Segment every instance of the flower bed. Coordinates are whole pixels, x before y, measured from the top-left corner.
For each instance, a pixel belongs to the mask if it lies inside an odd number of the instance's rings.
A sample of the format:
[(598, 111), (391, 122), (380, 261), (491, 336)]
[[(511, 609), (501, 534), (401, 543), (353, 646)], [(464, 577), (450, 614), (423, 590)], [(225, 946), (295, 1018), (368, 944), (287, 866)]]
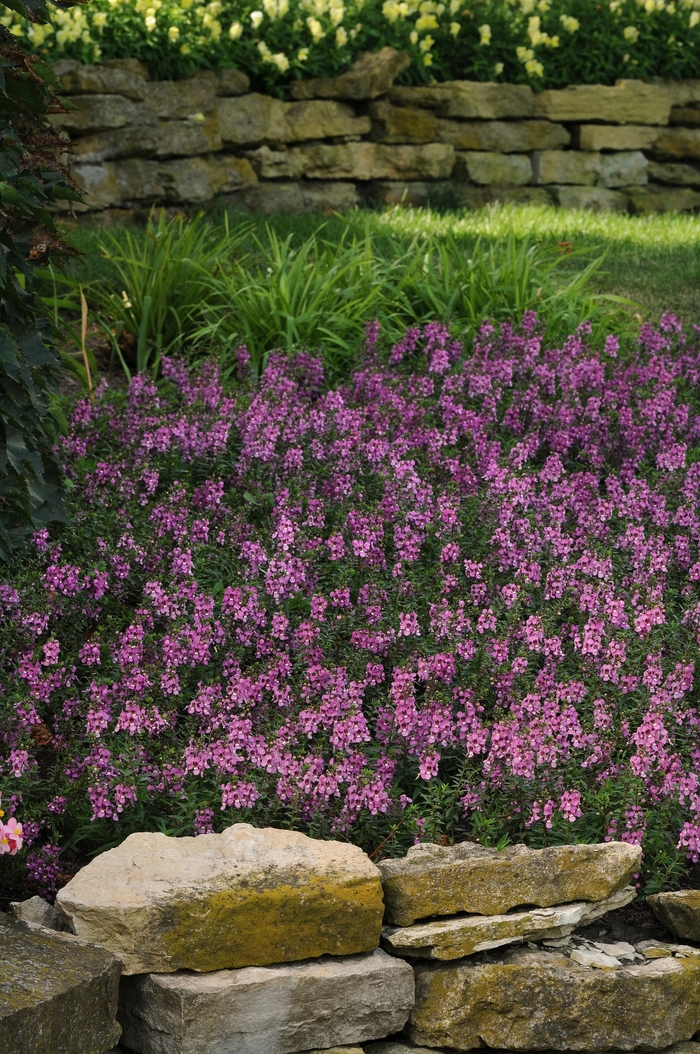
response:
[[(543, 349), (534, 316), (527, 314), (521, 332), (484, 325), (468, 356), (437, 323), (412, 331), (383, 359), (376, 354), (377, 326), (369, 326), (367, 360), (345, 389), (326, 391), (318, 360), (272, 356), (259, 386), (245, 379), (232, 395), (224, 393), (211, 366), (198, 375), (167, 359), (162, 388), (139, 376), (125, 396), (105, 391), (78, 404), (63, 448), (74, 516), (72, 528), (38, 532), (32, 553), (0, 588), (5, 686), (0, 699), (0, 783), (5, 809), (23, 823), (33, 877), (49, 890), (59, 869), (56, 845), (96, 850), (142, 828), (201, 833), (243, 819), (354, 840), (371, 851), (400, 852), (415, 839), (477, 838), (487, 844), (620, 838), (645, 845), (646, 890), (674, 884), (700, 848), (695, 660), (700, 622), (698, 350), (687, 343), (674, 317), (641, 329), (637, 349), (624, 355), (611, 335), (602, 348), (589, 347), (586, 324), (560, 348)], [(240, 374), (248, 375), (247, 352), (238, 350)]]
[(90, 5), (67, 11), (50, 5), (55, 26), (30, 25), (9, 13), (3, 19), (28, 46), (52, 59), (73, 58), (85, 62), (128, 57), (143, 59), (156, 79), (179, 79), (198, 71), (232, 66), (250, 75), (255, 89), (280, 94), (292, 79), (333, 75), (364, 51), (390, 45), (406, 51), (413, 60), (401, 82), (461, 79), (531, 83), (534, 88), (586, 83), (611, 84), (620, 77), (655, 77), (690, 78), (700, 76), (700, 3), (696, 0), (615, 0), (601, 4), (588, 0), (482, 0), (471, 5), (459, 0), (277, 0), (264, 0), (261, 5), (218, 0), (199, 5), (189, 0), (91, 0)]

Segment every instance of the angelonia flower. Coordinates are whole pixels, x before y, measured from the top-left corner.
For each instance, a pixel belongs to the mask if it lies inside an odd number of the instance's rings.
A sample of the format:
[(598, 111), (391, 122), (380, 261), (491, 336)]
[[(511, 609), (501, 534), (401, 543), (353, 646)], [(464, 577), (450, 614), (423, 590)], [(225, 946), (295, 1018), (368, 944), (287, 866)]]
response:
[(2, 854), (23, 853), (32, 882), (48, 891), (57, 883), (59, 850), (78, 822), (113, 840), (136, 830), (144, 813), (172, 818), (173, 830), (205, 835), (238, 820), (288, 825), (396, 854), (417, 840), (485, 836), (525, 841), (622, 839), (643, 846), (648, 871), (700, 859), (700, 717), (695, 676), (700, 630), (700, 352), (672, 315), (641, 326), (634, 349), (610, 334), (594, 341), (586, 323), (558, 346), (548, 346), (532, 311), (517, 326), (485, 323), (465, 348), (439, 323), (413, 328), (389, 348), (377, 322), (367, 322), (363, 363), (340, 386), (328, 386), (318, 358), (272, 354), (257, 381), (244, 348), (236, 350), (236, 386), (227, 392), (213, 363), (196, 372), (177, 359), (164, 358), (162, 384), (137, 375), (124, 394), (102, 388), (76, 405), (60, 450), (71, 487), (72, 525), (37, 531), (24, 562), (0, 581), (0, 641), (6, 673), (0, 698), (0, 789), (12, 818), (0, 827)]

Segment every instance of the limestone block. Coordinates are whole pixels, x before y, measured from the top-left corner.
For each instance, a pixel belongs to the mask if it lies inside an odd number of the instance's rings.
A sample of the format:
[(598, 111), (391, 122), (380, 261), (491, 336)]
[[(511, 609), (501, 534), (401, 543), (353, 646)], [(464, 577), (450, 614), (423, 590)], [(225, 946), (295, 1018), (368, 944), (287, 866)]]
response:
[(215, 86), (209, 78), (195, 77), (181, 81), (166, 81), (152, 82), (147, 85), (146, 102), (157, 114), (159, 118), (171, 119), (186, 118), (199, 113), (208, 113), (214, 109), (216, 102), (216, 93)]
[[(379, 870), (358, 847), (338, 842), (314, 840), (298, 832), (255, 828), (248, 824), (235, 824), (220, 834), (209, 834), (194, 838), (172, 838), (159, 833), (133, 833), (118, 847), (98, 856), (57, 893), (57, 908), (69, 918), (75, 933), (113, 951), (123, 960), (125, 973), (170, 972), (181, 969), (204, 971), (291, 961), (328, 954), (347, 955), (373, 950), (379, 941), (383, 909)], [(160, 171), (176, 172), (205, 159), (192, 159), (160, 165)]]
[(268, 179), (284, 178), (289, 179), (298, 179), (303, 176), (305, 165), (304, 156), (284, 150), (275, 150), (265, 145), (245, 154), (259, 178)]
[(234, 69), (221, 69), (218, 75), (218, 83), (216, 87), (217, 94), (221, 96), (239, 96), (245, 94), (249, 91), (250, 83), (250, 79), (246, 74)]
[(388, 99), (397, 106), (416, 106), (435, 110), (440, 117), (496, 120), (502, 118), (520, 118), (534, 116), (534, 96), (529, 86), (466, 81), (455, 81), (417, 87), (398, 87), (391, 90)]
[(368, 116), (357, 117), (353, 109), (349, 105), (332, 100), (311, 100), (288, 104), (285, 110), (285, 117), (288, 129), (285, 139), (289, 142), (347, 136), (361, 136), (371, 131), (372, 123)]
[(593, 185), (597, 183), (601, 162), (601, 156), (598, 152), (568, 151), (536, 151), (531, 158), (535, 184), (558, 184)]
[(243, 189), (236, 197), (235, 202), (236, 206), (255, 212), (270, 214), (280, 212), (304, 212), (304, 205), (300, 186), (298, 182), (271, 182), (258, 184)]
[(112, 129), (81, 136), (72, 140), (73, 153), (79, 162), (89, 163), (133, 157), (148, 156), (155, 156), (163, 141), (163, 125), (156, 122), (152, 124), (129, 125), (118, 129)]
[(461, 958), (516, 942), (552, 939), (568, 936), (576, 927), (586, 925), (607, 913), (631, 902), (637, 896), (633, 887), (626, 888), (597, 903), (582, 902), (493, 916), (476, 915), (436, 921), (399, 928), (385, 926), (381, 932), (386, 949), (398, 955), (441, 960)]
[(647, 899), (658, 919), (678, 938), (700, 941), (700, 890), (680, 890), (682, 891), (657, 893)]
[(148, 107), (136, 104), (122, 95), (110, 94), (84, 94), (70, 97), (70, 104), (76, 108), (65, 114), (49, 114), (49, 121), (55, 128), (75, 134), (98, 132), (103, 130), (121, 128), (131, 124), (156, 124), (156, 114)]
[(651, 150), (661, 129), (652, 126), (636, 125), (631, 124), (622, 126), (608, 125), (581, 125), (579, 144), (581, 150), (591, 152), (609, 150)]
[(11, 914), (17, 919), (28, 924), (39, 926), (49, 929), (59, 931), (65, 931), (65, 924), (54, 907), (42, 898), (38, 896), (34, 896), (24, 901), (10, 903)]
[(447, 144), (432, 143), (423, 145), (393, 145), (365, 142), (356, 142), (341, 144), (318, 144), (294, 148), (291, 152), (303, 158), (304, 172), (307, 178), (346, 179), (368, 180), (373, 179), (404, 180), (446, 179), (451, 175), (454, 164), (454, 148)]
[(648, 160), (642, 152), (638, 151), (621, 151), (616, 153), (603, 155), (600, 158), (599, 183), (604, 187), (610, 188), (640, 185), (646, 185), (648, 181)]
[(473, 182), (480, 185), (524, 185), (532, 182), (532, 165), (528, 155), (516, 154), (505, 154), (490, 152), (464, 152), (459, 154), (460, 161), (468, 178)]
[(5, 1054), (97, 1054), (108, 1049), (119, 1039), (121, 1030), (116, 1020), (120, 969), (120, 962), (106, 951), (66, 940), (60, 935), (31, 929), (0, 914), (0, 1050)]
[(163, 186), (166, 199), (174, 202), (193, 203), (209, 200), (218, 194), (234, 191), (257, 182), (257, 177), (248, 160), (244, 158), (236, 158), (225, 155), (208, 155), (167, 162), (160, 165), (158, 170)]
[(220, 151), (222, 143), (217, 110), (202, 120), (197, 119), (175, 120), (163, 122), (160, 127), (160, 137), (156, 152), (157, 157), (192, 156)]
[(288, 135), (288, 128), (285, 118), (285, 104), (279, 100), (256, 93), (251, 93), (240, 97), (220, 98), (218, 102), (219, 118), (222, 140), (225, 146), (243, 146), (267, 143), (283, 143)]
[(379, 100), (371, 104), (369, 109), (372, 125), (372, 137), (376, 142), (417, 144), (433, 142), (438, 138), (437, 127), (438, 123), (434, 114), (429, 110), (408, 106), (395, 106), (387, 100)]
[(595, 212), (603, 212), (612, 211), (621, 213), (627, 211), (628, 200), (625, 194), (602, 187), (586, 187), (566, 185), (560, 186), (555, 185), (550, 188), (557, 205), (569, 209), (585, 209)]
[(437, 137), (439, 141), (451, 143), (458, 149), (478, 151), (497, 151), (505, 153), (529, 152), (534, 150), (553, 149), (568, 146), (571, 141), (571, 134), (561, 125), (553, 122), (536, 120), (526, 121), (459, 122), (443, 119), (437, 119)]
[(693, 106), (685, 106), (683, 107), (672, 107), (669, 124), (673, 126), (700, 127), (700, 108)]
[(406, 1033), (415, 1044), (468, 1050), (482, 1046), (512, 1050), (575, 1050), (591, 1052), (615, 1050), (656, 1050), (691, 1038), (700, 1026), (700, 960), (667, 958), (607, 970), (582, 966), (554, 951), (517, 949), (507, 951), (498, 962), (465, 961), (448, 964), (416, 965), (416, 1004)]
[(661, 158), (675, 159), (690, 158), (700, 158), (700, 128), (683, 128), (675, 127), (661, 130), (654, 143), (654, 153)]
[(677, 212), (687, 211), (700, 208), (700, 193), (688, 187), (666, 187), (653, 184), (646, 187), (631, 188), (626, 191), (630, 205), (630, 210), (635, 214)]
[(119, 1020), (123, 1028), (123, 1044), (145, 1054), (281, 1054), (337, 1044), (357, 1044), (389, 1035), (403, 1028), (413, 1004), (414, 990), (413, 971), (408, 964), (379, 951), (343, 958), (219, 971), (198, 976), (186, 972), (164, 975), (153, 974), (125, 979), (121, 987)]
[(648, 177), (654, 182), (676, 186), (700, 186), (700, 169), (688, 164), (674, 162), (664, 163), (649, 161)]
[(71, 175), (79, 189), (83, 192), (85, 205), (89, 209), (101, 209), (120, 204), (122, 200), (114, 163), (109, 162), (100, 164), (77, 164), (71, 167)]
[(479, 187), (469, 184), (457, 184), (455, 191), (458, 206), (475, 209), (483, 208), (495, 203), (505, 203), (547, 205), (551, 204), (551, 198), (545, 188), (526, 186), (497, 186)]
[(433, 193), (452, 187), (452, 183), (430, 183), (423, 181), (377, 181), (366, 187), (366, 196), (369, 201), (376, 204), (391, 205), (400, 205), (408, 207), (423, 207), (429, 204)]
[(639, 847), (617, 842), (603, 844), (555, 846), (536, 851), (519, 844), (500, 851), (468, 842), (446, 847), (424, 843), (412, 847), (405, 857), (380, 862), (386, 906), (385, 922), (408, 926), (417, 919), (463, 912), (487, 915), (502, 914), (519, 904), (546, 907), (578, 901), (602, 901), (625, 887), (632, 874), (639, 869), (641, 854)]
[(154, 202), (163, 198), (165, 190), (158, 163), (152, 160), (140, 159), (127, 159), (122, 161), (115, 162), (112, 166), (108, 163), (103, 167), (113, 167), (118, 188), (119, 202), (135, 201)]
[(672, 99), (670, 91), (663, 85), (648, 84), (638, 80), (619, 80), (614, 87), (599, 85), (571, 85), (563, 89), (544, 91), (534, 96), (534, 115), (556, 121), (593, 121), (617, 124), (668, 125)]
[(696, 79), (690, 79), (678, 81), (666, 81), (659, 79), (658, 83), (663, 84), (671, 94), (672, 102), (672, 106), (683, 106), (695, 103), (700, 103), (700, 80)]
[(144, 101), (146, 97), (148, 74), (146, 67), (134, 60), (137, 68), (114, 67), (105, 64), (95, 65), (78, 65), (65, 71), (60, 78), (64, 90), (71, 94), (93, 93), (98, 94), (118, 94), (135, 101)]
[(321, 210), (347, 211), (360, 205), (361, 201), (356, 186), (351, 183), (334, 181), (326, 183), (318, 182), (301, 182), (300, 187), (303, 211), (313, 212)]
[(349, 71), (333, 78), (320, 78), (294, 83), (291, 90), (292, 97), (299, 100), (316, 98), (362, 100), (375, 99), (389, 90), (396, 76), (410, 65), (410, 56), (391, 47), (385, 47), (374, 53), (363, 53), (355, 62)]

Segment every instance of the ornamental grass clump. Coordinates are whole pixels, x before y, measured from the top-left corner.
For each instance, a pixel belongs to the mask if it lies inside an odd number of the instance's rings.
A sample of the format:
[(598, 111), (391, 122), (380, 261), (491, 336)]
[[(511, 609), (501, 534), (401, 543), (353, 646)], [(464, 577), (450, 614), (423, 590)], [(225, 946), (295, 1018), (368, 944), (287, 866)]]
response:
[(700, 761), (695, 660), (700, 632), (700, 419), (697, 401), (700, 353), (671, 315), (641, 328), (636, 346), (625, 351), (613, 335), (596, 345), (586, 324), (557, 347), (543, 343), (534, 314), (526, 313), (521, 329), (485, 323), (466, 350), (437, 322), (412, 329), (384, 354), (377, 324), (368, 325), (365, 361), (343, 387), (327, 388), (318, 359), (271, 355), (260, 381), (254, 379), (245, 347), (238, 350), (240, 383), (226, 393), (211, 363), (198, 374), (165, 357), (161, 385), (137, 375), (124, 394), (101, 389), (77, 404), (61, 451), (71, 495), (72, 527), (37, 531), (32, 554), (0, 585), (0, 636), (5, 674), (0, 702), (0, 784), (6, 809), (22, 823), (26, 848), (8, 862), (48, 888), (73, 852), (96, 853), (141, 828), (186, 835), (220, 829), (238, 820), (292, 827), (323, 837), (351, 839), (375, 855), (400, 853), (415, 840), (477, 839), (487, 845), (620, 839), (644, 845), (644, 890), (676, 885), (700, 851)]

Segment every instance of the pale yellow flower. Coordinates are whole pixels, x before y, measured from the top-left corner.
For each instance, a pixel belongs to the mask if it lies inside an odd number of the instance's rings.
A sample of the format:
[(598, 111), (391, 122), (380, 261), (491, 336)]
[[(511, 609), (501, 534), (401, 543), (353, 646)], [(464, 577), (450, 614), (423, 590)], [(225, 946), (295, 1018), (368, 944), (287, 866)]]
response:
[(433, 62), (433, 57), (430, 53), (423, 54), (423, 66), (427, 67), (431, 66)]
[(102, 12), (98, 11), (93, 14), (92, 19), (92, 26), (100, 30), (103, 30), (107, 22), (108, 16), (106, 12)]
[(278, 70), (282, 73), (286, 72), (289, 68), (290, 64), (288, 59), (285, 53), (279, 52), (271, 56), (271, 61), (277, 66)]
[(175, 25), (169, 27), (168, 32), (168, 38), (171, 43), (176, 43), (180, 35), (180, 28)]
[(532, 49), (523, 47), (524, 46), (518, 46), (516, 49), (516, 55), (518, 59), (521, 63), (526, 63), (534, 58), (534, 52)]
[(418, 39), (418, 34), (415, 30), (412, 30), (409, 36), (410, 41), (414, 45), (417, 43)]
[(639, 30), (634, 26), (630, 26), (625, 27), (623, 31), (623, 37), (627, 40), (633, 43), (636, 42), (639, 36)]
[(423, 14), (415, 21), (415, 29), (420, 33), (427, 30), (438, 28), (438, 22), (434, 14)]
[(319, 20), (313, 16), (309, 16), (306, 21), (314, 42), (317, 43), (326, 35)]
[(696, 11), (692, 11), (690, 15), (689, 22), (689, 26), (691, 29), (700, 23), (700, 12)]
[(461, 26), (459, 23), (452, 21), (449, 27), (450, 34), (456, 37), (461, 30)]
[(501, 62), (497, 62), (494, 67), (494, 76), (500, 76), (503, 72), (504, 68), (504, 64)]
[(491, 41), (491, 28), (489, 24), (484, 24), (477, 27), (480, 35), (480, 45), (485, 46), (490, 45)]
[(532, 58), (525, 63), (525, 68), (528, 74), (540, 77), (544, 74), (544, 69), (542, 63)]
[(263, 20), (264, 16), (263, 12), (259, 10), (254, 10), (256, 11), (251, 12), (250, 17), (251, 22), (254, 29), (258, 28)]
[(240, 38), (242, 34), (243, 30), (241, 23), (236, 21), (229, 26), (228, 34), (231, 40), (234, 41)]
[(343, 26), (339, 26), (336, 32), (336, 43), (337, 47), (342, 48), (347, 44), (348, 38), (348, 34)]
[(180, 50), (181, 54), (186, 56), (186, 55), (190, 54), (191, 50), (189, 44), (185, 43), (181, 46)]
[(155, 16), (155, 12), (153, 8), (149, 8), (146, 15), (144, 21), (147, 32), (152, 32), (156, 27), (157, 21)]
[(580, 23), (575, 17), (567, 15), (560, 15), (560, 21), (563, 27), (567, 32), (572, 33), (576, 32), (580, 27)]
[(419, 43), (419, 48), (422, 52), (426, 53), (430, 51), (435, 43), (434, 38), (429, 34)]
[(297, 60), (300, 62), (304, 62), (308, 59), (309, 50), (306, 46), (299, 49), (297, 56)]
[(461, 5), (461, 0), (450, 0), (449, 10), (450, 8), (450, 14), (454, 16), (459, 10)]
[(391, 24), (395, 23), (401, 15), (400, 6), (397, 0), (385, 0), (382, 6), (382, 13), (386, 20)]

